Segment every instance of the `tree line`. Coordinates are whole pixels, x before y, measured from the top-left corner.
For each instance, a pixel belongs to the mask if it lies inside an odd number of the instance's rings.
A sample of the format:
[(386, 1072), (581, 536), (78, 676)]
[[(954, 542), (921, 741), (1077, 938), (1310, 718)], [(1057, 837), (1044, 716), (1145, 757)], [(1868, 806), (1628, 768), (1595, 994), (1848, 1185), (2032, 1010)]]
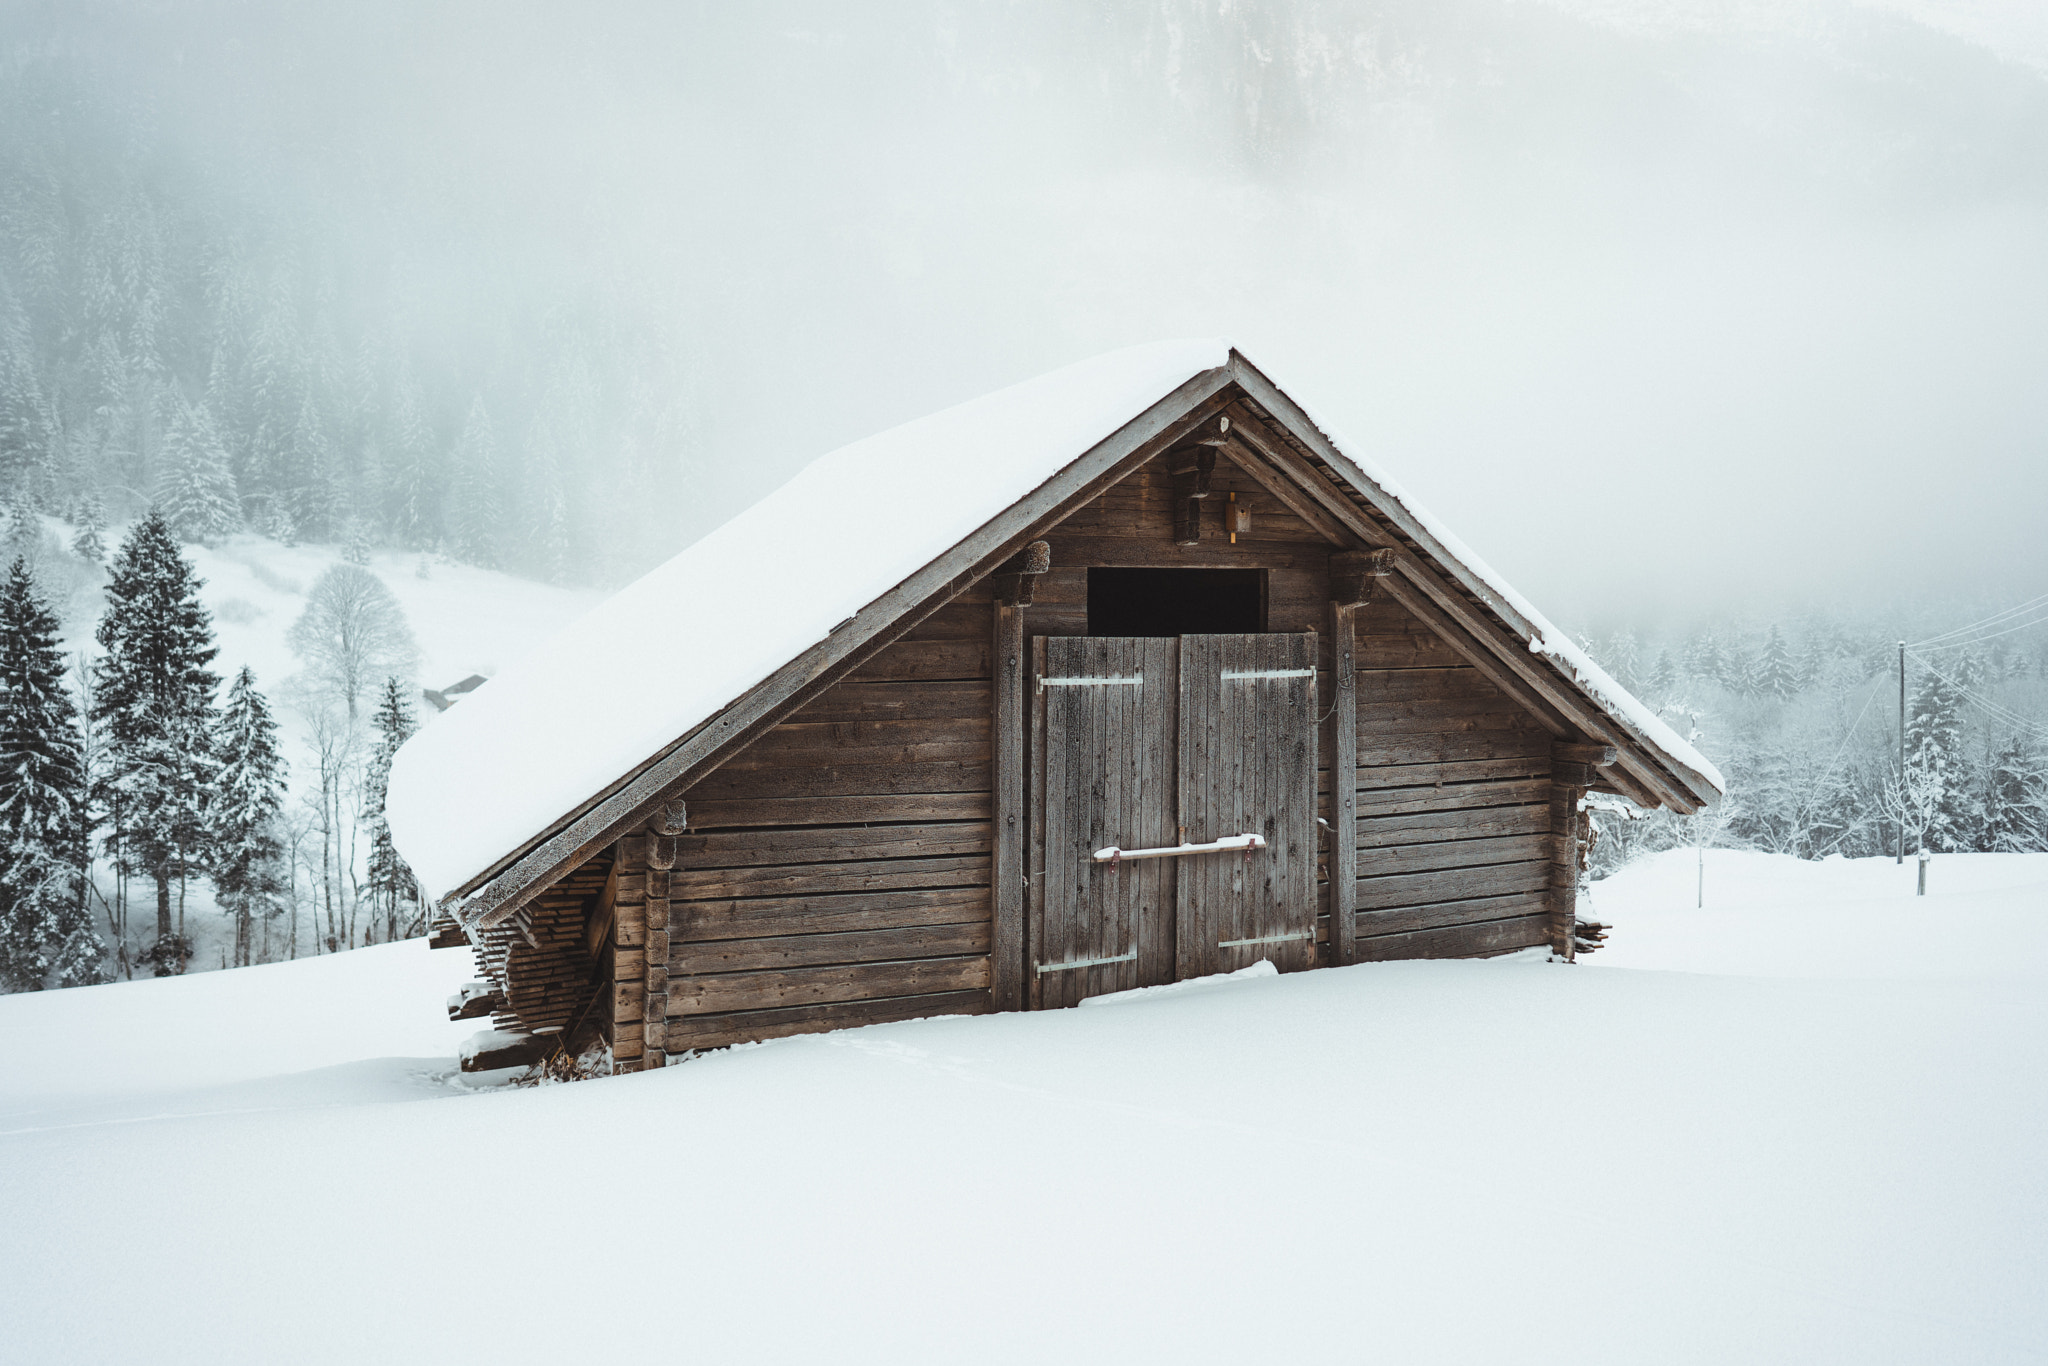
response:
[(36, 50), (0, 63), (0, 501), (74, 522), (124, 522), (155, 506), (181, 539), (210, 542), (236, 529), (313, 542), (430, 551), (485, 568), (511, 562), (548, 581), (615, 581), (641, 569), (665, 544), (651, 518), (676, 477), (684, 438), (674, 339), (625, 286), (575, 304), (508, 299), (500, 316), (467, 318), (460, 346), (427, 327), (409, 301), (425, 284), (379, 240), (355, 238), (298, 204), (266, 202), (270, 177), (174, 146), (110, 75), (76, 53)]
[(1945, 643), (1908, 651), (1903, 757), (1901, 761), (1897, 635), (1816, 616), (1797, 635), (1776, 624), (1749, 631), (1703, 630), (1652, 649), (1627, 629), (1584, 645), (1620, 683), (1652, 706), (1722, 769), (1729, 795), (1717, 809), (1691, 818), (1602, 811), (1595, 869), (1609, 872), (1640, 853), (1695, 844), (1765, 850), (1807, 858), (1880, 856), (1897, 852), (2048, 852), (2048, 648), (2029, 644), (2031, 628), (1960, 634)]
[[(13, 556), (0, 596), (0, 984), (11, 991), (86, 984), (146, 970), (160, 976), (185, 972), (194, 951), (185, 918), (189, 884), (204, 877), (232, 927), (235, 965), (298, 954), (301, 909), (315, 950), (330, 951), (424, 932), (418, 888), (391, 846), (382, 800), (392, 757), (416, 727), (406, 686), (390, 668), (410, 663), (412, 643), (390, 592), (366, 568), (338, 563), (315, 583), (290, 639), (307, 668), (290, 686), (312, 725), (320, 782), (311, 817), (294, 821), (287, 809), (287, 769), (272, 704), (246, 666), (221, 690), (211, 620), (198, 595), (200, 585), (165, 514), (152, 510), (135, 524), (108, 565), (95, 659), (66, 666), (58, 615), (40, 590), (28, 554)], [(149, 888), (154, 918), (131, 927), (130, 883)], [(310, 904), (303, 906), (298, 870), (312, 845), (320, 853)], [(360, 879), (354, 844), (360, 828), (370, 850)], [(74, 544), (92, 548), (87, 526)]]

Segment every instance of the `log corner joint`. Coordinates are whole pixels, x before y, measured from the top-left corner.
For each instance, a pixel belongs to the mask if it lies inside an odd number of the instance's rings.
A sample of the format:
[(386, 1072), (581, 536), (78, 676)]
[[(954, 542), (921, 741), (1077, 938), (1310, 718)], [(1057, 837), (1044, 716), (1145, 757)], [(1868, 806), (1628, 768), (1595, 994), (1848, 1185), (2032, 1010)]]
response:
[(1395, 570), (1397, 551), (1391, 547), (1366, 551), (1345, 551), (1332, 554), (1329, 558), (1330, 599), (1341, 606), (1359, 606), (1371, 601), (1380, 579), (1390, 576)]
[(1050, 571), (1051, 563), (1050, 544), (1046, 541), (1037, 539), (995, 569), (990, 577), (994, 600), (1002, 606), (1029, 606), (1033, 603), (1036, 578)]

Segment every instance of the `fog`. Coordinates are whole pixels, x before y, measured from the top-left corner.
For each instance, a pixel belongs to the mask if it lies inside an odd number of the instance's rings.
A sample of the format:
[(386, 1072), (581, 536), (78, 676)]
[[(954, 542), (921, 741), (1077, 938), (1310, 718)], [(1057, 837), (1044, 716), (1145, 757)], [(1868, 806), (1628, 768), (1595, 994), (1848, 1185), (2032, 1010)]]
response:
[[(453, 451), (474, 401), (487, 400), (512, 484), (563, 459), (577, 563), (614, 582), (701, 534), (818, 453), (878, 429), (1100, 350), (1167, 336), (1223, 333), (1318, 410), (1558, 620), (1588, 629), (1852, 603), (2016, 601), (2043, 591), (2048, 552), (2048, 26), (2028, 1), (1905, 5), (1389, 0), (1029, 5), (891, 4), (71, 4), (4, 9), (13, 146), (31, 147), (30, 117), (65, 122), (68, 156), (108, 158), (105, 179), (156, 183), (237, 260), (309, 280), (290, 307), (304, 335), (334, 329), (333, 354), (406, 358), (363, 393), (418, 392), (429, 445)], [(189, 338), (164, 363), (188, 394), (208, 384), (207, 346)]]

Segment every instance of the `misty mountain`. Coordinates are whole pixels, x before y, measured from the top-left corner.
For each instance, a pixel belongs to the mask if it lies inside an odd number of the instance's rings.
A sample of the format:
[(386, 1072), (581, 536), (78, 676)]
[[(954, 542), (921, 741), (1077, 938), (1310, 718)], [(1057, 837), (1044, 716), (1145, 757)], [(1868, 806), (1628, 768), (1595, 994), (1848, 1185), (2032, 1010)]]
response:
[[(193, 461), (225, 463), (242, 523), (283, 536), (429, 548), (559, 579), (613, 584), (657, 561), (831, 446), (1085, 354), (1156, 336), (1225, 330), (1299, 386), (1535, 597), (1573, 618), (1835, 598), (1869, 589), (1969, 590), (2035, 566), (2028, 532), (2048, 510), (2040, 372), (2048, 354), (2048, 86), (2037, 69), (1898, 13), (1859, 5), (1459, 0), (975, 8), (924, 0), (847, 10), (819, 3), (724, 6), (354, 5), (332, 12), (246, 3), (13, 5), (0, 87), (0, 486), (52, 512), (96, 494), (114, 518), (136, 511)], [(1593, 554), (1565, 557), (1529, 510), (1598, 530)], [(1909, 538), (1922, 568), (1887, 576)]]

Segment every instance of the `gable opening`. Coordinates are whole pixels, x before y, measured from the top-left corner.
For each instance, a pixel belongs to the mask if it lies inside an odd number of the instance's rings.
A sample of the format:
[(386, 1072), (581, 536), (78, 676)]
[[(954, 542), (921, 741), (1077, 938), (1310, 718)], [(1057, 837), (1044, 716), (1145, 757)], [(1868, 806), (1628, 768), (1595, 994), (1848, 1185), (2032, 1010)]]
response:
[(1266, 570), (1258, 569), (1122, 568), (1088, 568), (1088, 635), (1110, 637), (1165, 637), (1193, 635), (1262, 633), (1265, 629)]

